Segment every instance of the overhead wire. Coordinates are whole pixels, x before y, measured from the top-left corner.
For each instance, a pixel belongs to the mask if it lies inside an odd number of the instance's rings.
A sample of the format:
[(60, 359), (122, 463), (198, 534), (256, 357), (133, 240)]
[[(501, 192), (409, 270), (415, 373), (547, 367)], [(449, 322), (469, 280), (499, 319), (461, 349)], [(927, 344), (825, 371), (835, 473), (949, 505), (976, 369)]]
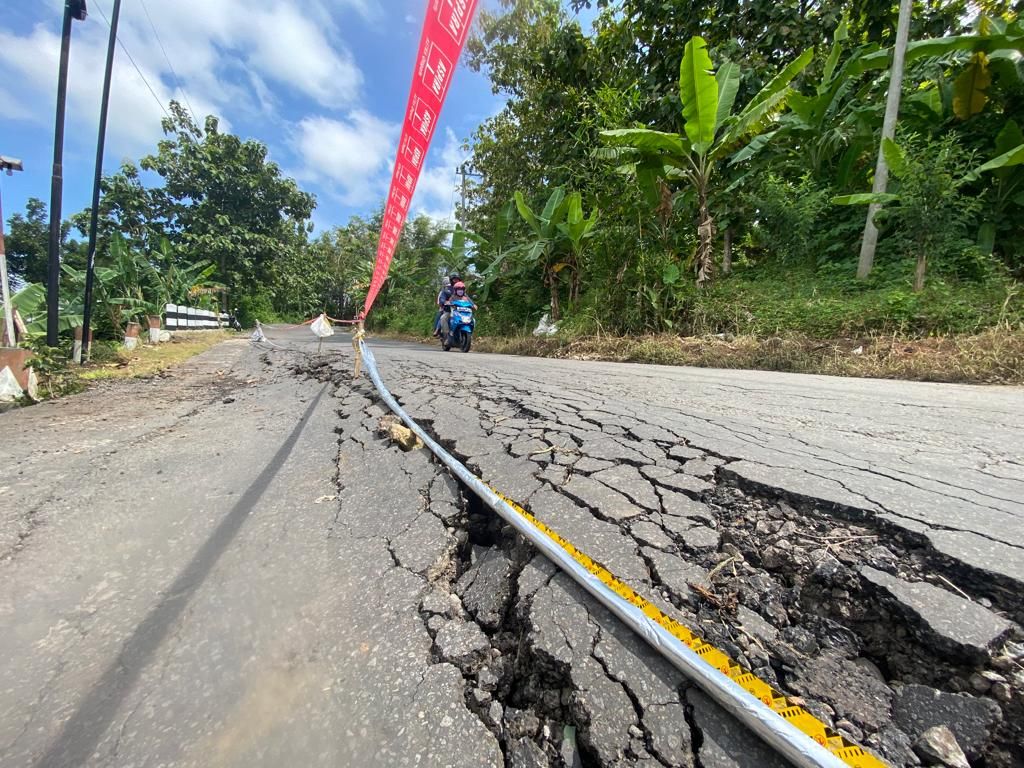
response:
[[(118, 34), (117, 41), (120, 47), (131, 63), (153, 97), (159, 105), (161, 109), (168, 118), (172, 117), (163, 102), (152, 87), (140, 68), (131, 55), (124, 43)], [(109, 29), (111, 25), (109, 20), (103, 10), (102, 6), (96, 4), (95, 6)]]
[(152, 30), (155, 38), (167, 63), (176, 87), (181, 93), (190, 114), (197, 125), (201, 125), (191, 105), (185, 89), (177, 75), (172, 63), (168, 55), (149, 12), (145, 0), (139, 0)]

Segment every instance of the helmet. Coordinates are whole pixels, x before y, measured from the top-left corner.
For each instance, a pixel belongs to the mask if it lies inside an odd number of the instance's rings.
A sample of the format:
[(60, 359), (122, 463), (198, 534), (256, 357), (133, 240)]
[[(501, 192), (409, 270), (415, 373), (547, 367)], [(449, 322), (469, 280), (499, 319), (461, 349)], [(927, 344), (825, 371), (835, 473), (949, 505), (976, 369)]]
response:
[(460, 281), (454, 282), (452, 287), (455, 294), (460, 296), (465, 295), (466, 287), (464, 283)]
[(450, 285), (455, 286), (455, 284), (461, 281), (460, 275), (457, 273), (451, 273), (448, 277)]

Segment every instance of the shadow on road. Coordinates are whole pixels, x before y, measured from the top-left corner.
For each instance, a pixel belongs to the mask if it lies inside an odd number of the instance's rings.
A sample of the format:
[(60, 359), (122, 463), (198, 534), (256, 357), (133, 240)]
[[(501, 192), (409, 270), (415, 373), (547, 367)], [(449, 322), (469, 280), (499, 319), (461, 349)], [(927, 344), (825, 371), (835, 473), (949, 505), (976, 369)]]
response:
[(120, 705), (196, 591), (200, 587), (240, 529), (292, 451), (306, 424), (326, 391), (325, 385), (270, 461), (198, 551), (161, 600), (149, 613), (123, 645), (121, 652), (88, 694), (47, 751), (35, 764), (36, 768), (70, 768), (83, 765), (89, 760), (117, 712)]

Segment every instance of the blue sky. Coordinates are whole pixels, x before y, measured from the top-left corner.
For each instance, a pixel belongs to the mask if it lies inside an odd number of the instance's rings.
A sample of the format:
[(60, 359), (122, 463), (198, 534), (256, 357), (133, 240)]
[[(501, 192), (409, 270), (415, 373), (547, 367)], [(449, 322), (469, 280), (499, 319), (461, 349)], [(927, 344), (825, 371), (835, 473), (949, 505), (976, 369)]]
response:
[[(104, 170), (113, 173), (125, 159), (135, 160), (154, 149), (160, 134), (161, 102), (186, 97), (196, 115), (217, 114), (228, 131), (265, 142), (276, 162), (319, 200), (314, 217), (318, 230), (372, 211), (385, 196), (427, 0), (266, 0), (254, 3), (241, 0), (123, 0), (119, 36), (157, 96), (152, 94), (121, 48), (116, 53)], [(0, 178), (5, 220), (33, 195), (48, 203), (62, 0), (6, 0), (0, 20), (0, 154), (22, 158), (26, 172)], [(84, 208), (90, 200), (101, 85), (111, 0), (88, 0), (90, 18), (73, 26), (64, 162), (64, 217)], [(460, 147), (483, 119), (501, 109), (503, 99), (492, 94), (486, 76), (461, 67), (455, 77), (412, 209), (441, 220), (450, 216), (455, 195), (455, 167), (464, 157)], [(170, 66), (157, 42), (153, 26), (168, 55)]]

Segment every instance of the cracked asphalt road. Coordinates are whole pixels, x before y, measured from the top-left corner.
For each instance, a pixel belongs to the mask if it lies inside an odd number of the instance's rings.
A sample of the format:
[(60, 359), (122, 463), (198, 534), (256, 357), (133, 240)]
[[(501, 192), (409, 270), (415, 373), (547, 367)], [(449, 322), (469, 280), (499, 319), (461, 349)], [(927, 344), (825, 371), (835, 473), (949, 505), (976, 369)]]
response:
[[(423, 451), (402, 452), (379, 434), (382, 409), (367, 382), (348, 382), (351, 354), (345, 337), (320, 361), (287, 350), (315, 348), (305, 329), (269, 333), (284, 348), (261, 352), (240, 341), (222, 345), (162, 379), (124, 384), (0, 417), (0, 761), (4, 766), (125, 765), (573, 765), (772, 766), (777, 760), (567, 579), (487, 516)], [(375, 344), (383, 376), (406, 407), (481, 474), (641, 590), (787, 692), (802, 695), (821, 717), (898, 765), (917, 765), (911, 744), (937, 718), (946, 718), (969, 758), (1013, 766), (1020, 687), (1019, 625), (1024, 615), (1024, 425), (1021, 390), (963, 387), (450, 354), (413, 345)], [(944, 697), (942, 713), (910, 704), (923, 690)], [(693, 584), (739, 603), (731, 610), (708, 604)], [(969, 605), (970, 628), (935, 618)], [(985, 671), (988, 689), (971, 682)]]
[[(939, 552), (996, 575), (1024, 583), (1024, 390), (1018, 387), (987, 387), (755, 372), (472, 355), (451, 359), (433, 348), (404, 345), (381, 348), (378, 357), (387, 381), (440, 369), (485, 377), (544, 410), (559, 401), (590, 406), (580, 419), (600, 422), (602, 432), (614, 436), (634, 427), (654, 438), (659, 428), (684, 438), (693, 449), (729, 459), (727, 472), (742, 480), (870, 512), (880, 520), (924, 536)], [(462, 404), (473, 407), (472, 398), (458, 398)]]

